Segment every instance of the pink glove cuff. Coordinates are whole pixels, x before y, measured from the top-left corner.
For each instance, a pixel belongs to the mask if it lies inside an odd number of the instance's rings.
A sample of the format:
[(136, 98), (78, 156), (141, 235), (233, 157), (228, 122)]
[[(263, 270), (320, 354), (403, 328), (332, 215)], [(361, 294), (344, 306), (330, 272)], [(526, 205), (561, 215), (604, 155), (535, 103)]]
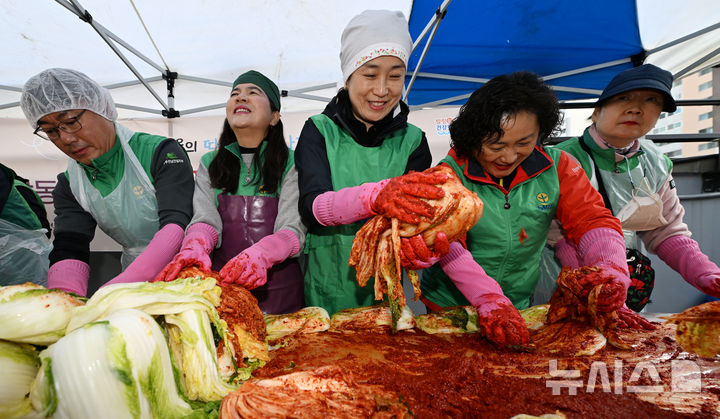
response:
[(556, 244), (554, 248), (556, 256), (560, 262), (562, 267), (568, 266), (572, 269), (576, 269), (580, 267), (580, 264), (578, 256), (578, 249), (570, 240), (566, 238), (561, 238)]
[(607, 270), (614, 270), (617, 274), (616, 278), (622, 282), (626, 291), (630, 284), (630, 280), (627, 262), (625, 243), (623, 236), (613, 229), (603, 227), (590, 230), (583, 235), (578, 244), (578, 257), (583, 266), (597, 266)]
[(471, 253), (458, 242), (450, 243), (450, 250), (446, 256), (439, 262), (443, 270), (472, 305), (476, 307), (480, 306), (483, 302), (483, 295), (488, 294), (498, 294), (503, 295), (501, 287), (494, 279), (487, 275), (480, 265), (474, 260)]
[(70, 259), (66, 259), (57, 262), (50, 267), (48, 273), (48, 289), (59, 289), (63, 291), (70, 292), (86, 297), (90, 272), (90, 268), (88, 264), (78, 260)]
[(682, 275), (686, 281), (696, 287), (701, 287), (705, 277), (708, 278), (720, 277), (720, 269), (701, 251), (697, 242), (689, 237), (682, 235), (668, 237), (655, 249), (658, 256), (664, 261), (673, 269)]
[(318, 222), (322, 225), (327, 226), (343, 225), (367, 218), (375, 214), (372, 209), (372, 205), (380, 192), (389, 180), (387, 179), (376, 183), (366, 183), (358, 186), (345, 188), (338, 191), (329, 191), (317, 196), (313, 202), (313, 213)]
[(126, 283), (151, 281), (172, 259), (179, 250), (181, 242), (184, 236), (184, 232), (183, 228), (176, 224), (167, 224), (156, 233), (146, 248), (122, 273), (103, 285), (104, 286), (119, 283)]
[(275, 264), (283, 261), (289, 257), (296, 254), (300, 249), (299, 241), (295, 233), (286, 229), (281, 229), (274, 233), (265, 237), (259, 241), (252, 247), (256, 247), (262, 251), (267, 260), (273, 264)]
[(514, 307), (511, 301), (505, 296), (501, 293), (491, 293), (478, 296), (477, 300), (477, 304), (472, 304), (477, 308), (478, 314), (482, 317), (489, 315), (492, 311), (498, 308), (503, 306)]
[(181, 248), (185, 247), (186, 243), (193, 239), (200, 238), (203, 245), (203, 249), (208, 255), (213, 250), (217, 243), (218, 239), (218, 234), (214, 227), (205, 223), (199, 222), (188, 226), (185, 237), (183, 240)]

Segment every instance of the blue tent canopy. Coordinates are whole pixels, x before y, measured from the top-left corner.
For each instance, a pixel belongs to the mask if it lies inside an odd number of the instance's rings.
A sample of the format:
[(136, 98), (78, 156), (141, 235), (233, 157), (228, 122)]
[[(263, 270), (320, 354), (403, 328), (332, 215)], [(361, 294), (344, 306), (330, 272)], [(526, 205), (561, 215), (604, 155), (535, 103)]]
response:
[[(417, 78), (411, 86), (407, 100), (412, 105), (460, 104), (486, 80), (501, 74), (522, 70), (537, 73), (553, 86), (561, 100), (596, 97), (613, 76), (620, 71), (642, 63), (646, 54), (641, 38), (636, 2), (628, 0), (607, 0), (600, 2), (589, 2), (573, 0), (515, 0), (493, 1), (456, 0), (450, 3), (421, 64)], [(441, 4), (440, 0), (414, 0), (408, 26), (413, 39), (418, 39)], [(411, 73), (418, 67), (426, 40), (422, 41), (411, 55), (408, 68)]]

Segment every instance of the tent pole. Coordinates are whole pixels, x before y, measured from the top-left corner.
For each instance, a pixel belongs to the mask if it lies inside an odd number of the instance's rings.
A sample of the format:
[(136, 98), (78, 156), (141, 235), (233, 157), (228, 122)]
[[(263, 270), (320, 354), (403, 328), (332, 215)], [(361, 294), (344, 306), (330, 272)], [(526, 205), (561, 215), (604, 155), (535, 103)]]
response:
[(216, 80), (192, 76), (182, 75), (178, 74), (178, 79), (202, 83), (209, 84), (217, 85), (225, 87), (231, 87), (232, 83), (225, 81)]
[(417, 64), (413, 72), (413, 74), (403, 97), (403, 101), (407, 101), (407, 98), (417, 76), (417, 74), (423, 63), (427, 53), (441, 22), (445, 15), (447, 7), (449, 4), (450, 0), (445, 0), (441, 6), (445, 6), (445, 10), (438, 9), (435, 14), (434, 21), (434, 25), (432, 31), (429, 36), (427, 40)]
[(0, 90), (6, 90), (16, 92), (22, 92), (22, 88), (14, 87), (12, 86), (0, 85)]
[(417, 75), (421, 77), (435, 79), (450, 80), (455, 81), (459, 81), (484, 84), (491, 79), (484, 78), (461, 76), (449, 75), (434, 73), (418, 72)]
[(327, 84), (313, 86), (309, 86), (304, 88), (295, 89), (291, 91), (288, 91), (288, 94), (292, 92), (293, 93), (304, 93), (310, 91), (321, 90), (325, 89), (334, 88), (337, 86), (337, 83), (325, 83)]
[(295, 97), (305, 99), (320, 101), (324, 102), (328, 102), (332, 99), (330, 98), (314, 95), (310, 95), (302, 93), (297, 93), (292, 91), (288, 91), (287, 96), (291, 97)]
[(557, 78), (569, 76), (586, 72), (594, 71), (595, 70), (614, 66), (626, 63), (631, 61), (630, 57), (622, 59), (616, 60), (572, 70), (541, 77), (545, 81)]
[(135, 68), (110, 39), (104, 31), (104, 27), (93, 21), (92, 17), (89, 12), (85, 9), (75, 0), (69, 0), (72, 3), (73, 9), (64, 4), (64, 0), (54, 0), (70, 10), (83, 20), (89, 24), (115, 53), (146, 88), (151, 94), (160, 104), (166, 111), (171, 111), (165, 103), (155, 91), (144, 79)]
[[(124, 82), (115, 83), (103, 86), (104, 87), (109, 90), (119, 88), (133, 86), (137, 85), (142, 83), (138, 79)], [(154, 82), (159, 81), (164, 79), (160, 76), (156, 76), (144, 79), (148, 82)]]
[(218, 104), (188, 109), (183, 111), (182, 114), (185, 115), (202, 112), (204, 111), (218, 109), (224, 108), (226, 105), (226, 103), (218, 103)]
[(425, 36), (429, 30), (435, 23), (438, 19), (439, 13), (442, 17), (445, 14), (449, 4), (453, 0), (444, 0), (442, 4), (438, 8), (434, 17), (428, 23), (423, 30), (416, 39), (413, 44), (411, 54), (413, 50), (414, 51)]
[(672, 41), (660, 46), (647, 51), (647, 55), (655, 53), (691, 39), (699, 36), (716, 29), (720, 28), (720, 23), (716, 23), (703, 29), (701, 29), (692, 33)]
[(0, 110), (5, 109), (13, 108), (21, 105), (19, 101), (17, 102), (12, 102), (5, 104), (0, 104)]
[[(164, 71), (164, 68), (160, 66), (123, 40), (99, 23), (93, 21), (94, 24), (98, 26), (106, 35), (145, 62), (156, 69), (160, 72)], [(54, 0), (58, 3), (80, 18), (82, 20), (92, 24), (92, 23), (87, 21), (92, 20), (92, 16), (75, 0), (70, 0), (72, 5), (65, 4), (67, 0)]]
[(138, 111), (142, 112), (151, 113), (155, 114), (162, 115), (162, 111), (155, 109), (148, 108), (131, 105), (120, 104), (116, 103), (115, 105), (118, 109), (119, 108)]
[(687, 73), (695, 69), (699, 65), (709, 60), (714, 56), (720, 53), (720, 47), (703, 56), (703, 57), (697, 60), (674, 75), (675, 79), (679, 78), (683, 76)]

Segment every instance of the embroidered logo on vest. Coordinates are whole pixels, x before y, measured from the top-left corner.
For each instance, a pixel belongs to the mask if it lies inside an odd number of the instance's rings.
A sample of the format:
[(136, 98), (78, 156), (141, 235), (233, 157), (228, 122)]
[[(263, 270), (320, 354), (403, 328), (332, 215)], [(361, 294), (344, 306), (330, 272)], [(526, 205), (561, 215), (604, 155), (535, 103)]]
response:
[(553, 206), (552, 204), (548, 204), (549, 200), (549, 196), (546, 193), (542, 192), (536, 195), (536, 199), (541, 204), (537, 206), (538, 209), (544, 211), (550, 210)]

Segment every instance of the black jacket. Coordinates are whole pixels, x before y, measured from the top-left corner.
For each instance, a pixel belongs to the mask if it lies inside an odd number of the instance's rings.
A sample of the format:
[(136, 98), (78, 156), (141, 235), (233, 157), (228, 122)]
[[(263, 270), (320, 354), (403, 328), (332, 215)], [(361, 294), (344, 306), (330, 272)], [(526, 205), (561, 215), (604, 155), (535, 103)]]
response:
[[(333, 190), (331, 175), (325, 144), (325, 139), (312, 121), (308, 118), (301, 132), (295, 152), (295, 166), (298, 172), (299, 188), (299, 211), (305, 223), (309, 226), (319, 226), (312, 211), (312, 205), (316, 197), (325, 192)], [(407, 126), (408, 107), (404, 102), (399, 102), (399, 113), (397, 108), (380, 121), (367, 130), (365, 124), (355, 118), (352, 112), (348, 92), (342, 88), (325, 108), (323, 114), (331, 118), (337, 125), (350, 134), (357, 143), (365, 147), (379, 147), (388, 135)], [(420, 144), (409, 157), (404, 173), (411, 171), (422, 171), (430, 167), (432, 158), (424, 132)]]

